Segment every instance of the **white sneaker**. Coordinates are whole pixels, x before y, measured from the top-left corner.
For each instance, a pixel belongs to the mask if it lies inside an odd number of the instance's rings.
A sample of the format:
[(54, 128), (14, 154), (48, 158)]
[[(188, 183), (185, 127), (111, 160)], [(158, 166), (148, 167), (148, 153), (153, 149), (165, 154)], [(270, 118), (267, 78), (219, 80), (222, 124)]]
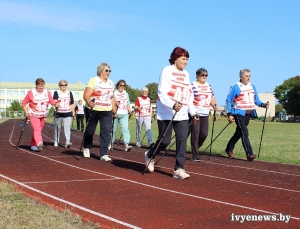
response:
[(184, 169), (180, 168), (178, 169), (175, 171), (174, 170), (173, 176), (174, 178), (185, 179), (189, 178), (190, 176), (190, 175), (186, 173)]
[(38, 148), (35, 146), (31, 146), (31, 150), (34, 151), (38, 151)]
[(38, 151), (42, 151), (43, 147), (43, 143), (41, 141), (40, 144), (39, 142), (37, 146), (38, 150)]
[(85, 157), (90, 157), (90, 150), (88, 148), (84, 148), (83, 155)]
[(139, 147), (141, 147), (141, 143), (140, 142), (136, 142), (136, 146)]
[(105, 155), (101, 157), (100, 160), (103, 161), (107, 161), (105, 162), (110, 161), (111, 161), (111, 158), (107, 155)]
[(145, 154), (145, 165), (147, 166), (148, 165), (147, 169), (148, 169), (149, 172), (153, 172), (154, 170), (154, 160), (151, 160), (150, 157), (149, 159), (147, 155), (148, 151), (146, 151)]
[(108, 150), (112, 151), (113, 150), (113, 146), (112, 148), (110, 144), (108, 147)]
[(58, 147), (58, 143), (56, 142), (54, 142), (54, 147)]
[(132, 146), (129, 146), (125, 148), (125, 152), (130, 152), (128, 151), (132, 150)]
[(70, 148), (72, 145), (72, 143), (70, 142), (64, 146), (66, 147), (64, 148)]

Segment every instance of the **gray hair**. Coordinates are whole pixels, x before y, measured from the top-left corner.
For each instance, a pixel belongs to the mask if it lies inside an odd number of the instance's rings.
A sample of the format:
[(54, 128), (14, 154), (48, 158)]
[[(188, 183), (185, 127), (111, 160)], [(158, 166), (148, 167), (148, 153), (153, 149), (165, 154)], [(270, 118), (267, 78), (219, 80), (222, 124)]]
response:
[(141, 94), (143, 91), (149, 91), (147, 87), (143, 87), (141, 90)]
[(102, 63), (98, 65), (97, 70), (97, 76), (101, 76), (100, 75), (106, 65), (109, 69), (111, 67), (106, 63)]
[(241, 70), (240, 69), (239, 76), (242, 77), (243, 77), (245, 72), (250, 72), (250, 70), (246, 68)]
[(201, 75), (204, 71), (205, 72), (208, 74), (208, 71), (204, 68), (199, 68), (196, 72), (196, 76), (197, 76)]

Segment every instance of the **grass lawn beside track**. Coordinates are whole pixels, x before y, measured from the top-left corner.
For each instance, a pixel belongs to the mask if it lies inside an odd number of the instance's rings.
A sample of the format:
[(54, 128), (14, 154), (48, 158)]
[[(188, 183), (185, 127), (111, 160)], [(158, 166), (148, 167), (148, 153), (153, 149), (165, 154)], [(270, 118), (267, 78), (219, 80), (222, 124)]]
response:
[[(300, 149), (299, 145), (300, 133), (300, 123), (276, 122), (267, 122), (265, 124), (261, 147), (259, 159), (257, 158), (256, 160), (300, 165)], [(226, 155), (224, 151), (229, 140), (235, 131), (236, 126), (235, 122), (226, 128), (212, 144), (212, 155)], [(249, 137), (254, 153), (258, 155), (259, 148), (262, 132), (263, 122), (258, 120), (251, 120), (248, 126), (249, 133)], [(215, 138), (227, 124), (227, 118), (217, 117), (217, 120), (214, 125), (214, 136)], [(135, 144), (136, 140), (136, 124), (135, 117), (132, 117), (129, 121), (129, 129), (131, 136), (131, 142)], [(246, 156), (240, 140), (239, 140), (236, 145), (234, 152), (234, 157), (239, 158), (246, 159)], [(212, 131), (212, 117), (210, 117), (209, 130), (209, 134), (204, 144), (199, 150), (200, 154), (210, 143)], [(158, 134), (157, 122), (155, 120), (152, 124), (152, 129), (153, 141), (156, 141)], [(117, 142), (122, 133), (121, 132), (120, 126), (118, 126), (115, 143)], [(190, 140), (189, 136), (187, 146), (187, 152), (190, 153), (191, 149)], [(48, 123), (52, 123), (54, 117), (49, 117), (47, 121)], [(141, 139), (142, 139), (145, 133), (145, 127), (142, 128)], [(144, 139), (143, 144), (147, 145), (147, 135)], [(99, 134), (99, 123), (95, 133)], [(76, 129), (76, 121), (74, 121), (73, 128)], [(209, 154), (209, 147), (205, 152)], [(171, 148), (175, 150), (175, 145)]]

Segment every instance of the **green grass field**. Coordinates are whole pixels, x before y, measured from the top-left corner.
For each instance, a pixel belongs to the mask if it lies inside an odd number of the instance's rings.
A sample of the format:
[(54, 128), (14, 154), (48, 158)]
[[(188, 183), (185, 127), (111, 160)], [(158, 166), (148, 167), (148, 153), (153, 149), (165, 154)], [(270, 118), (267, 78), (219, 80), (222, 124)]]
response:
[[(257, 160), (300, 165), (300, 152), (299, 148), (300, 130), (299, 132), (300, 123), (292, 123), (270, 122), (267, 121), (265, 124), (259, 159)], [(225, 155), (224, 150), (228, 141), (234, 133), (236, 127), (235, 122), (226, 128), (222, 133), (214, 142), (212, 146), (212, 155)], [(254, 153), (258, 154), (263, 125), (263, 121), (251, 121), (248, 127), (249, 131), (250, 140)], [(216, 117), (218, 118), (214, 125), (214, 136), (217, 136), (220, 132), (227, 124), (227, 118)], [(245, 152), (244, 152), (241, 141), (238, 141), (233, 155), (238, 158), (246, 158)], [(135, 117), (134, 117), (129, 120), (129, 128), (131, 135), (131, 142), (135, 143), (136, 129)], [(210, 118), (209, 135), (204, 144), (199, 151), (201, 152), (210, 144), (212, 129), (212, 118)], [(153, 141), (156, 141), (158, 135), (157, 124), (155, 120), (152, 124)], [(117, 130), (116, 141), (117, 141), (121, 135), (120, 125)], [(190, 140), (188, 138), (187, 151), (191, 151)], [(141, 137), (142, 138), (145, 132), (145, 128), (143, 126)], [(142, 143), (147, 145), (147, 135)], [(96, 130), (97, 135), (99, 133), (99, 124)], [(74, 120), (73, 128), (76, 128), (76, 124)], [(48, 122), (52, 122), (53, 118), (50, 118)], [(209, 149), (205, 152), (209, 152)]]

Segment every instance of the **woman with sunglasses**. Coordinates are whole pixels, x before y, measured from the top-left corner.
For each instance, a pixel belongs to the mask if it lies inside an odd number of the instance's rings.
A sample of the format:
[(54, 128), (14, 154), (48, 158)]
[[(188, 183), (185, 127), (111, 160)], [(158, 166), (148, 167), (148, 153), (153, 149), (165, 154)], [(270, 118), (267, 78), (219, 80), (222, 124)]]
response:
[(217, 110), (216, 101), (214, 96), (214, 92), (211, 85), (207, 83), (208, 72), (205, 68), (201, 68), (196, 71), (196, 81), (191, 83), (194, 97), (193, 105), (194, 103), (195, 110), (199, 118), (199, 121), (192, 123), (190, 127), (191, 131), (191, 139), (192, 153), (193, 157), (192, 160), (196, 162), (201, 161), (201, 158), (198, 152), (199, 149), (203, 144), (208, 135), (209, 117), (210, 107), (212, 106), (215, 111)]
[[(116, 135), (117, 128), (119, 122), (121, 127), (123, 139), (124, 139), (125, 151), (126, 152), (130, 151), (132, 148), (132, 146), (129, 146), (130, 138), (130, 133), (128, 128), (128, 124), (131, 113), (130, 101), (129, 96), (125, 89), (126, 85), (126, 81), (122, 79), (118, 81), (116, 85), (116, 89), (114, 93), (115, 101), (116, 99), (117, 118), (114, 119), (113, 129), (112, 136), (112, 143), (114, 142)], [(112, 146), (110, 144), (108, 149), (112, 150)]]
[(111, 141), (111, 130), (113, 117), (116, 117), (116, 110), (115, 101), (113, 96), (114, 88), (114, 84), (109, 78), (111, 72), (110, 67), (107, 63), (100, 63), (97, 68), (97, 76), (90, 79), (85, 89), (83, 97), (86, 103), (86, 111), (88, 114), (86, 117), (87, 122), (86, 129), (84, 135), (84, 142), (83, 146), (84, 148), (83, 157), (90, 157), (90, 149), (92, 148), (93, 138), (94, 132), (99, 121), (100, 124), (100, 160), (105, 161), (111, 161), (111, 158), (107, 154), (109, 144)]
[(197, 121), (197, 117), (193, 105), (193, 95), (190, 82), (189, 74), (185, 69), (188, 61), (189, 55), (188, 51), (180, 47), (176, 47), (171, 54), (169, 61), (170, 65), (163, 68), (159, 80), (157, 95), (157, 120), (159, 132), (158, 139), (155, 144), (150, 150), (145, 152), (145, 163), (149, 172), (154, 172), (154, 158), (159, 151), (164, 151), (171, 141), (172, 129), (174, 129), (176, 140), (176, 161), (173, 176), (174, 178), (185, 179), (191, 177), (184, 169), (184, 164), (186, 157), (186, 148), (188, 132), (189, 114)]
[(30, 123), (33, 129), (33, 133), (31, 141), (31, 150), (36, 151), (42, 151), (43, 146), (42, 131), (46, 118), (48, 115), (48, 108), (47, 110), (49, 104), (58, 106), (53, 99), (50, 92), (44, 88), (45, 86), (45, 82), (43, 78), (38, 78), (35, 82), (36, 87), (29, 91), (28, 92), (22, 102), (22, 105), (26, 118), (30, 120)]
[(54, 146), (58, 148), (60, 138), (60, 134), (62, 125), (63, 122), (64, 124), (64, 131), (66, 143), (65, 144), (65, 148), (69, 148), (73, 145), (70, 141), (71, 136), (71, 132), (70, 128), (72, 120), (75, 120), (74, 99), (71, 91), (67, 90), (67, 86), (68, 84), (66, 80), (60, 80), (58, 84), (59, 88), (59, 90), (54, 92), (53, 97), (53, 98), (58, 104), (58, 106), (55, 113), (55, 120), (56, 118), (54, 133)]

